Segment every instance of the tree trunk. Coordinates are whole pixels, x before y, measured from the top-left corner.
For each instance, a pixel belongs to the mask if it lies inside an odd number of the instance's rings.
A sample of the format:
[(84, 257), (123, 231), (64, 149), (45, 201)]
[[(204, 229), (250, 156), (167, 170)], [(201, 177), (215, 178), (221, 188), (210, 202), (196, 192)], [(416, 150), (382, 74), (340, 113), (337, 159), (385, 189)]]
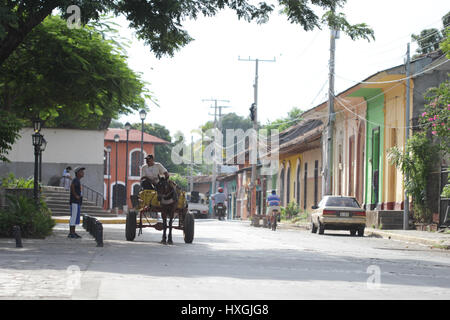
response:
[(20, 20), (18, 29), (10, 28), (12, 27), (7, 26), (7, 34), (5, 38), (0, 42), (0, 65), (2, 65), (5, 61), (23, 41), (28, 34), (49, 15), (57, 6), (50, 2), (46, 2), (48, 3), (38, 12), (34, 14), (32, 13), (27, 17), (25, 21), (21, 19), (23, 17), (19, 17)]

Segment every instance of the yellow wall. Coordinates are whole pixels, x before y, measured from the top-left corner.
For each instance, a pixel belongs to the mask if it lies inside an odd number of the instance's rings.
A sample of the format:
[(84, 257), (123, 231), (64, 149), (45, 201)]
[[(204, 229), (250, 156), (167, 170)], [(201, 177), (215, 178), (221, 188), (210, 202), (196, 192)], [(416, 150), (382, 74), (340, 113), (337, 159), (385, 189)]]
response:
[[(300, 154), (286, 157), (280, 156), (280, 160), (278, 186), (278, 192), (280, 192), (280, 180), (281, 182), (280, 174), (283, 167), (283, 159), (284, 163), (285, 172), (287, 172), (288, 164), (290, 165), (290, 202), (294, 201), (298, 204), (297, 193), (297, 169), (298, 161), (300, 161), (300, 210), (304, 210), (305, 201), (304, 196), (304, 177), (305, 161), (308, 165), (307, 180), (307, 189), (306, 210), (310, 212), (312, 204), (314, 206), (314, 177), (315, 161), (318, 160), (318, 171), (317, 202), (321, 201), (322, 174), (321, 176), (322, 166), (321, 148), (317, 148)], [(286, 199), (286, 191), (282, 203), (287, 206)], [(285, 191), (287, 190), (286, 179), (285, 180)]]
[[(296, 201), (296, 194), (295, 190), (297, 179), (297, 165), (299, 160), (301, 165), (302, 161), (302, 156), (301, 154), (297, 154), (292, 156), (284, 157), (280, 155), (279, 168), (279, 172), (281, 172), (284, 162), (285, 173), (286, 173), (289, 166), (290, 166), (290, 193), (289, 197), (290, 201)], [(287, 198), (286, 189), (287, 191), (287, 180), (285, 177), (285, 196), (282, 200), (285, 205), (288, 205), (284, 202)]]
[[(406, 107), (406, 90), (405, 85), (398, 85), (398, 83), (393, 83), (390, 88), (385, 88), (385, 124), (384, 145), (385, 151), (384, 166), (386, 173), (383, 178), (384, 187), (383, 190), (383, 198), (385, 203), (396, 203), (398, 207), (404, 199), (404, 192), (403, 177), (400, 170), (399, 170), (389, 163), (387, 155), (390, 148), (396, 146), (402, 150), (404, 149), (405, 139), (405, 127), (406, 123), (405, 119)], [(411, 83), (411, 96), (410, 119), (412, 116), (412, 94), (413, 83)]]

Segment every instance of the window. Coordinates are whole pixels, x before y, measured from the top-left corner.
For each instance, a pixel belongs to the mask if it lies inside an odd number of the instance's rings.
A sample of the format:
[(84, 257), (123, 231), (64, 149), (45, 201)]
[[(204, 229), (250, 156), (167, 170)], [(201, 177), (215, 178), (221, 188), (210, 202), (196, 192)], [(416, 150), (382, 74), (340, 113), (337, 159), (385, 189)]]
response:
[(139, 151), (133, 151), (131, 155), (131, 164), (130, 162), (131, 170), (130, 175), (133, 176), (140, 176), (140, 166), (141, 152)]
[(108, 175), (108, 152), (106, 151), (104, 151), (104, 175)]
[(290, 202), (290, 187), (291, 183), (290, 176), (291, 170), (290, 165), (287, 170), (287, 175), (286, 179), (287, 183), (286, 192), (286, 204), (287, 206)]
[(348, 197), (328, 197), (326, 202), (326, 206), (339, 207), (343, 207), (360, 208), (360, 207), (356, 199)]
[(283, 168), (280, 175), (280, 194), (281, 204), (284, 205), (284, 180), (285, 182), (284, 175), (285, 172), (284, 168)]

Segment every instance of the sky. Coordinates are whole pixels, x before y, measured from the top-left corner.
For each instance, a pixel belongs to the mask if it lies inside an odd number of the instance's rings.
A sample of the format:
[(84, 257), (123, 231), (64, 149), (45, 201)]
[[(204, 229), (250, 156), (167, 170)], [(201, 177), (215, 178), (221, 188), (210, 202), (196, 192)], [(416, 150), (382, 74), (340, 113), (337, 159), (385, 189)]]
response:
[[(178, 131), (182, 132), (189, 142), (191, 134), (196, 141), (199, 137), (195, 130), (208, 121), (214, 119), (213, 102), (203, 100), (217, 99), (230, 101), (217, 103), (228, 108), (223, 109), (224, 113), (233, 112), (246, 118), (249, 114), (249, 109), (254, 100), (255, 62), (243, 61), (238, 59), (276, 60), (273, 62), (260, 62), (258, 84), (258, 119), (263, 125), (268, 121), (283, 117), (294, 107), (307, 110), (327, 100), (330, 31), (326, 26), (309, 32), (304, 31), (301, 26), (289, 23), (286, 16), (278, 15), (279, 7), (271, 15), (268, 23), (262, 25), (240, 21), (232, 10), (224, 10), (214, 17), (186, 21), (183, 26), (194, 40), (170, 57), (156, 58), (149, 48), (136, 38), (125, 18), (118, 18), (120, 35), (130, 41), (130, 46), (127, 50), (129, 67), (141, 74), (159, 107), (149, 100), (146, 123), (159, 123), (169, 129), (172, 136)], [(418, 34), (425, 28), (442, 28), (441, 18), (450, 10), (450, 2), (445, 0), (379, 0), (375, 1), (361, 0), (348, 0), (346, 5), (337, 11), (344, 13), (351, 24), (365, 22), (375, 31), (376, 41), (359, 40), (353, 41), (342, 32), (336, 43), (335, 92), (341, 92), (376, 72), (405, 63), (407, 43), (411, 42), (412, 55), (418, 46), (411, 41), (411, 34)], [(140, 122), (139, 113), (119, 117), (120, 122)], [(318, 7), (317, 14), (322, 16), (322, 12)]]

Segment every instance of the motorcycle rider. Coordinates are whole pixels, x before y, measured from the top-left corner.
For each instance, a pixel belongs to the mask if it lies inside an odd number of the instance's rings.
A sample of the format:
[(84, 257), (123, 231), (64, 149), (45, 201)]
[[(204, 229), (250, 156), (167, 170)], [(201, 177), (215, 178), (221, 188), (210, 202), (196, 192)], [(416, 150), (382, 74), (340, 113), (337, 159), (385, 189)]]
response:
[(226, 199), (226, 195), (223, 192), (223, 188), (219, 187), (218, 189), (218, 193), (214, 194), (212, 197), (213, 201), (214, 199), (215, 206), (214, 204), (214, 209), (217, 215), (217, 208), (218, 204), (222, 204), (225, 208), (226, 211), (226, 207), (225, 203)]

